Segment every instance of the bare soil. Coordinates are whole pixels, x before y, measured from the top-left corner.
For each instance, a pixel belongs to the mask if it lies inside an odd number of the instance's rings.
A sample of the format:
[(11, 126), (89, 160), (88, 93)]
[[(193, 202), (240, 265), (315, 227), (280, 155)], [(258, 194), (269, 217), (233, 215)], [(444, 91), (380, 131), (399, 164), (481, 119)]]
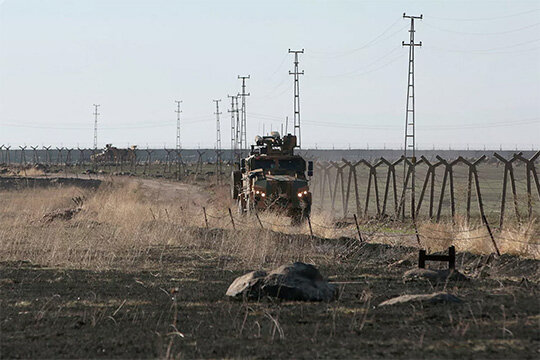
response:
[[(489, 262), (488, 258), (469, 255), (458, 259), (464, 272), (476, 276), (471, 281), (436, 285), (428, 282), (404, 282), (401, 277), (404, 272), (413, 266), (414, 250), (380, 245), (368, 245), (347, 261), (334, 266), (321, 266), (321, 272), (341, 287), (338, 301), (326, 303), (281, 302), (268, 299), (258, 302), (233, 301), (224, 297), (225, 291), (234, 278), (252, 269), (237, 267), (242, 262), (232, 257), (219, 257), (212, 253), (179, 248), (156, 249), (152, 256), (163, 258), (163, 268), (152, 271), (95, 271), (41, 267), (24, 261), (0, 264), (2, 358), (148, 358), (163, 357), (186, 358), (420, 358), (537, 358), (539, 345), (538, 261), (509, 257)], [(378, 308), (379, 303), (398, 295), (436, 292), (443, 289), (464, 299), (464, 304), (409, 304)], [(506, 273), (504, 263), (512, 269)], [(518, 264), (525, 270), (520, 274)]]

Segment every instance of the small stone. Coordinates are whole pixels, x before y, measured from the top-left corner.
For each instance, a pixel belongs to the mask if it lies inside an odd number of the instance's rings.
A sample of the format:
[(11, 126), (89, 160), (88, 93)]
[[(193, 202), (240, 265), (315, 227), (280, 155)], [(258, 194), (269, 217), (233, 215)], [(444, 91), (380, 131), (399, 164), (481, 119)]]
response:
[(418, 268), (407, 271), (402, 278), (406, 281), (421, 280), (427, 280), (435, 282), (457, 281), (467, 281), (470, 279), (456, 270), (447, 269), (441, 270), (435, 270), (429, 269)]
[(433, 304), (444, 303), (461, 303), (464, 301), (456, 296), (448, 293), (442, 292), (437, 292), (430, 294), (418, 294), (404, 295), (392, 298), (381, 303), (377, 306), (384, 306), (402, 304), (413, 302), (421, 302)]

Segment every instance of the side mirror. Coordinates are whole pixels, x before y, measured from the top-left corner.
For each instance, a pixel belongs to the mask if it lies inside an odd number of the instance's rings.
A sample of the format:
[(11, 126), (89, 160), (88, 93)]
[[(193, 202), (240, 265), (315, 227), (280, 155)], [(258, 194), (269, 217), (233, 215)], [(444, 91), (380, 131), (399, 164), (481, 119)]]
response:
[(313, 176), (313, 161), (308, 161), (308, 176), (311, 177)]
[(246, 171), (246, 166), (245, 168), (246, 164), (245, 159), (241, 159), (240, 164), (240, 169), (242, 174), (244, 174)]

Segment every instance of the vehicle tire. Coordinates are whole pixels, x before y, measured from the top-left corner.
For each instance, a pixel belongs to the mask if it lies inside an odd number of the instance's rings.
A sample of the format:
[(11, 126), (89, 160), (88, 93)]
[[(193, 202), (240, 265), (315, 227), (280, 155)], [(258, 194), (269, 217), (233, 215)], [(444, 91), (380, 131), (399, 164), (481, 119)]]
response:
[(242, 175), (240, 171), (233, 171), (231, 174), (231, 195), (233, 199), (238, 199), (240, 185), (241, 183), (241, 177)]
[(247, 208), (247, 212), (250, 216), (251, 215), (255, 213), (255, 204), (253, 199), (248, 198), (246, 208)]

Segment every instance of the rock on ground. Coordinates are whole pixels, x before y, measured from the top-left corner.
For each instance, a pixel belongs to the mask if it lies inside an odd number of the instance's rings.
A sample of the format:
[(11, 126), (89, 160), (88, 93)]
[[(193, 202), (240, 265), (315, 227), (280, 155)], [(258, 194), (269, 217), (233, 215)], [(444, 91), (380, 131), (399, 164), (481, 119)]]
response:
[(304, 301), (330, 301), (336, 296), (336, 286), (325, 281), (316, 266), (299, 262), (294, 263), (284, 265), (267, 273), (264, 271), (254, 271), (246, 274), (235, 279), (228, 289), (226, 295), (231, 297), (238, 298), (246, 297), (249, 299), (259, 299), (265, 296), (273, 297), (285, 300)]
[(470, 279), (456, 270), (444, 269), (446, 270), (435, 270), (418, 268), (407, 271), (402, 278), (406, 281), (417, 280), (421, 280), (423, 279), (435, 282), (446, 282), (447, 280), (454, 281), (466, 281)]
[(438, 292), (430, 294), (421, 294), (403, 295), (384, 301), (377, 306), (384, 306), (402, 304), (413, 302), (422, 302), (434, 304), (441, 303), (462, 303), (463, 301), (458, 297), (454, 295), (448, 293), (442, 292)]

